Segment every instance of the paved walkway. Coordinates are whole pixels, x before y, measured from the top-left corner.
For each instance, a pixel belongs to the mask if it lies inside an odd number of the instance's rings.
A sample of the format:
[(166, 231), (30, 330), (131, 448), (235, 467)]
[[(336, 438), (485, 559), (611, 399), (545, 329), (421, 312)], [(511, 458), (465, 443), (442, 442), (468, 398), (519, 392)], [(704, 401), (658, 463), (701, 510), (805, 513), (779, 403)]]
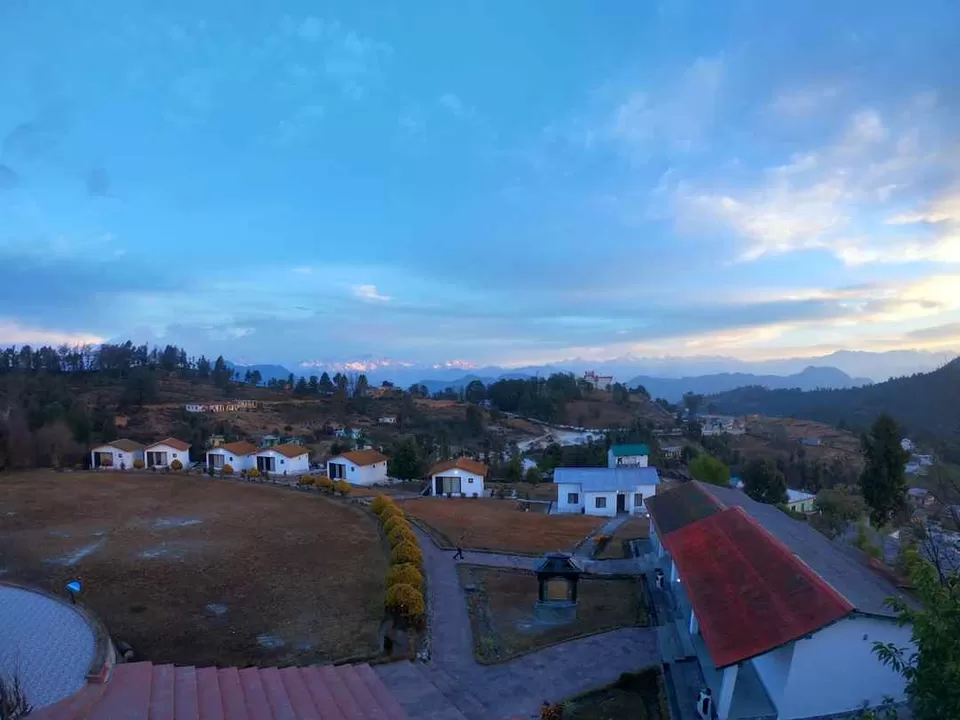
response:
[[(438, 549), (427, 535), (417, 528), (416, 532), (420, 540), (428, 582), (431, 655), (431, 666), (452, 677), (484, 702), (496, 717), (535, 713), (544, 700), (558, 701), (577, 693), (611, 683), (622, 673), (661, 663), (655, 628), (624, 628), (551, 647), (506, 663), (489, 666), (480, 665), (474, 658), (472, 637), (466, 601), (460, 585), (452, 552)], [(467, 552), (466, 561), (485, 565), (530, 568), (539, 558)]]
[(589, 536), (574, 550), (573, 555), (579, 559), (588, 559), (592, 558), (597, 548), (596, 538), (600, 536), (612, 536), (614, 532), (631, 517), (627, 514), (619, 514), (608, 521)]

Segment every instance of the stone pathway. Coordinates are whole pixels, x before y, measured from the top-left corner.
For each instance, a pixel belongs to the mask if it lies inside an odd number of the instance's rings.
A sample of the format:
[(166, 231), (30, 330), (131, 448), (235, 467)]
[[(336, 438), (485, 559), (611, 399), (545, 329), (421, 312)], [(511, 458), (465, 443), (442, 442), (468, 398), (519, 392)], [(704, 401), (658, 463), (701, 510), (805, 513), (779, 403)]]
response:
[(573, 555), (579, 560), (592, 558), (596, 550), (596, 538), (600, 535), (610, 537), (623, 524), (630, 519), (630, 515), (626, 514), (619, 514), (608, 521), (589, 536), (574, 550)]
[[(428, 582), (431, 661), (426, 670), (434, 669), (483, 701), (492, 719), (536, 713), (544, 700), (559, 701), (574, 694), (611, 683), (622, 673), (661, 663), (656, 628), (624, 628), (557, 645), (505, 663), (489, 666), (481, 665), (474, 660), (472, 636), (465, 597), (461, 589), (452, 552), (438, 549), (425, 533), (415, 528), (424, 554), (424, 565)], [(531, 568), (539, 558), (467, 552), (466, 561), (486, 565)]]

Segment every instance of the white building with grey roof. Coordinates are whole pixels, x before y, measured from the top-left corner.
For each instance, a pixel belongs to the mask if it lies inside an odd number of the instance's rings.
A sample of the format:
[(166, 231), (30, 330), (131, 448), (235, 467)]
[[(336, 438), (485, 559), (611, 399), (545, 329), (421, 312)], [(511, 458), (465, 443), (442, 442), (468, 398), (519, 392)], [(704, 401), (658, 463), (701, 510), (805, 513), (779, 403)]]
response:
[(651, 467), (577, 468), (555, 468), (553, 481), (557, 488), (557, 511), (563, 513), (577, 513), (602, 516), (614, 516), (620, 513), (646, 514), (645, 499), (656, 494), (660, 485), (660, 480), (657, 470)]

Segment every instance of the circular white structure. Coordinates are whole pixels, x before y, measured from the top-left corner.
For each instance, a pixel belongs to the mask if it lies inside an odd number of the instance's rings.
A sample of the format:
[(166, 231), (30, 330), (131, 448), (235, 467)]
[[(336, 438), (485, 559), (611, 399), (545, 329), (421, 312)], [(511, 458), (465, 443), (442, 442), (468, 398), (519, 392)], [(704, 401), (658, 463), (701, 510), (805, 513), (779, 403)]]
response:
[(64, 601), (43, 592), (12, 584), (0, 583), (0, 674), (9, 682), (15, 675), (19, 676), (28, 703), (36, 709), (52, 704), (75, 693), (82, 688), (94, 663), (98, 646), (98, 631), (81, 611)]

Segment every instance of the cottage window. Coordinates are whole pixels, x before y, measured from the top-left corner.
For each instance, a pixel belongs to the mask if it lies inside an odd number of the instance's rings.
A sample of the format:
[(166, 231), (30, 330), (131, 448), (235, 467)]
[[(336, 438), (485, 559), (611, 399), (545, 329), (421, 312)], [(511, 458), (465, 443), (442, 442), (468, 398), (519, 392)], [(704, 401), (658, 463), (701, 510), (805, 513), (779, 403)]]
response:
[(579, 505), (579, 493), (568, 493), (567, 498), (567, 503), (573, 505)]
[(607, 497), (597, 497), (595, 500), (595, 508), (602, 509), (606, 508)]
[(634, 507), (637, 508), (641, 507), (643, 503), (643, 497), (642, 493), (634, 493)]

